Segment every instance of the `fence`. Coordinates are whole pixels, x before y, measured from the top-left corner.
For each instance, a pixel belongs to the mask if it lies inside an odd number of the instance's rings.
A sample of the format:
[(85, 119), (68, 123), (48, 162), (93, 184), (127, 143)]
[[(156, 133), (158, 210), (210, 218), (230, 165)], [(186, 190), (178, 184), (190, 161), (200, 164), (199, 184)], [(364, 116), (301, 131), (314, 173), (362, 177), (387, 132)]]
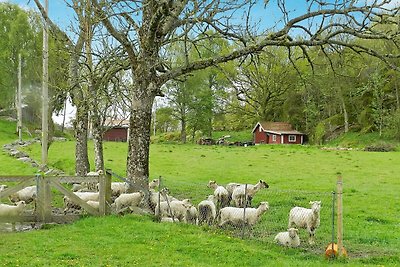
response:
[[(63, 197), (66, 196), (81, 207), (88, 213), (92, 215), (99, 216), (110, 214), (111, 192), (111, 173), (108, 170), (104, 175), (94, 176), (85, 176), (81, 177), (75, 176), (43, 176), (39, 174), (35, 176), (0, 176), (0, 184), (12, 182), (16, 184), (0, 192), (0, 200), (5, 199), (11, 195), (28, 186), (36, 185), (36, 195), (35, 206), (31, 212), (27, 211), (20, 216), (10, 217), (0, 217), (0, 222), (42, 222), (46, 223), (50, 222), (63, 223), (69, 222), (77, 219), (81, 216), (74, 214), (64, 214), (60, 210)], [(92, 183), (99, 184), (99, 208), (97, 209), (91, 206), (72, 192), (68, 187), (74, 183)]]
[[(221, 219), (217, 211), (215, 219), (209, 227), (205, 222), (201, 227), (208, 227), (222, 231), (229, 235), (242, 238), (266, 241), (269, 243), (275, 243), (274, 238), (278, 233), (287, 231), (288, 227), (289, 212), (294, 207), (298, 206), (311, 209), (310, 201), (321, 201), (320, 218), (320, 224), (315, 231), (315, 236), (313, 245), (309, 243), (309, 232), (305, 229), (294, 226), (300, 231), (298, 232), (301, 242), (300, 247), (314, 252), (319, 254), (323, 253), (328, 244), (335, 243), (337, 226), (335, 229), (336, 217), (341, 214), (336, 214), (336, 204), (337, 200), (338, 192), (324, 192), (287, 189), (265, 188), (267, 189), (260, 189), (254, 196), (251, 205), (245, 205), (239, 215), (235, 216), (241, 219), (236, 223), (225, 223), (221, 227)], [(206, 183), (190, 183), (181, 181), (163, 179), (160, 177), (159, 191), (167, 187), (170, 194), (178, 199), (190, 198), (192, 204), (197, 208), (199, 203), (203, 200), (207, 199), (208, 195), (213, 195), (214, 189), (208, 188)], [(262, 214), (257, 222), (253, 225), (247, 223), (249, 218), (254, 215), (250, 209), (259, 207), (261, 202), (268, 202), (269, 207), (266, 212)], [(338, 239), (339, 246), (343, 246), (340, 232)], [(332, 256), (337, 250), (336, 246), (333, 253), (329, 252), (328, 256)], [(173, 212), (169, 210), (167, 216), (173, 216)], [(199, 209), (199, 218), (204, 216)], [(158, 203), (164, 200), (160, 196)], [(228, 206), (234, 206), (233, 200)], [(176, 222), (176, 217), (169, 221)], [(170, 209), (170, 198), (168, 205), (168, 209)], [(342, 227), (339, 228), (342, 233)], [(159, 209), (158, 205), (155, 209)], [(157, 219), (161, 220), (161, 216)]]

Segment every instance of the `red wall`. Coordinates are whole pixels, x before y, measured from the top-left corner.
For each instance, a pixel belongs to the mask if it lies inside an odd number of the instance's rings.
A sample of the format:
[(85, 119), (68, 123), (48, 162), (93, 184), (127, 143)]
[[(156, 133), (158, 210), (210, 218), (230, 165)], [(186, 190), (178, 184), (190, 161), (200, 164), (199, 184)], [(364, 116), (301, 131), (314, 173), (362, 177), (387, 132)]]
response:
[(263, 131), (260, 132), (259, 130), (260, 126), (258, 126), (255, 130), (253, 134), (254, 136), (254, 143), (259, 144), (261, 143), (262, 144), (268, 143), (267, 136), (265, 132)]
[(301, 144), (301, 136), (303, 135), (295, 135), (296, 137), (296, 141), (294, 142), (289, 142), (289, 135), (284, 135), (284, 144)]
[[(270, 132), (268, 136), (267, 133), (263, 132), (259, 132), (258, 128), (257, 128), (254, 133), (254, 142), (257, 144), (282, 144), (281, 139), (281, 135), (277, 134), (276, 135), (276, 139), (277, 140), (273, 141), (273, 135), (275, 135), (271, 133)], [(283, 144), (301, 144), (301, 136), (303, 135), (295, 135), (296, 137), (296, 141), (294, 142), (289, 142), (289, 135), (285, 134), (283, 136)]]
[(106, 141), (119, 141), (126, 142), (127, 140), (127, 134), (128, 128), (111, 128), (104, 133), (103, 140)]

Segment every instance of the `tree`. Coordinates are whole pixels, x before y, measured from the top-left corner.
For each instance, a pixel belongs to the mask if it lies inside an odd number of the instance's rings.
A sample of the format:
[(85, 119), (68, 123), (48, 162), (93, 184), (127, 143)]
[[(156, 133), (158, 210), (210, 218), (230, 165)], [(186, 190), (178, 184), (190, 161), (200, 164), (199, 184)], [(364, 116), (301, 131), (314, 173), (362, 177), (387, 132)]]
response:
[[(396, 14), (397, 9), (386, 8), (390, 1), (374, 1), (365, 6), (357, 1), (307, 1), (308, 9), (303, 15), (295, 16), (285, 8), (285, 0), (276, 1), (282, 13), (282, 19), (277, 25), (276, 29), (270, 29), (258, 37), (253, 35), (250, 14), (257, 1), (153, 1), (149, 0), (137, 1), (114, 1), (92, 0), (98, 16), (108, 31), (122, 46), (129, 60), (133, 81), (130, 91), (132, 104), (130, 112), (130, 132), (127, 165), (127, 176), (136, 189), (147, 189), (149, 173), (148, 165), (149, 161), (150, 127), (152, 106), (155, 96), (162, 95), (161, 87), (169, 81), (195, 71), (261, 51), (266, 47), (279, 46), (287, 48), (289, 60), (294, 60), (290, 53), (298, 46), (312, 65), (312, 58), (308, 57), (307, 47), (319, 46), (327, 50), (333, 44), (351, 48), (359, 53), (369, 54), (388, 61), (378, 53), (360, 44), (349, 43), (336, 38), (344, 34), (354, 38), (383, 39), (393, 40), (394, 35), (390, 36), (367, 24), (372, 20), (382, 23), (397, 24), (396, 20), (381, 17), (381, 12)], [(196, 50), (196, 42), (203, 38), (210, 28), (218, 34), (206, 35), (209, 40), (228, 39), (239, 44), (236, 50), (209, 57), (192, 58), (187, 50), (185, 65), (172, 67), (169, 63), (170, 59), (164, 53), (167, 47), (176, 42), (182, 43), (189, 49), (190, 42)], [(238, 20), (234, 13), (240, 12), (246, 15), (248, 19)], [(265, 9), (274, 4), (266, 0)], [(311, 27), (305, 25), (316, 25)]]

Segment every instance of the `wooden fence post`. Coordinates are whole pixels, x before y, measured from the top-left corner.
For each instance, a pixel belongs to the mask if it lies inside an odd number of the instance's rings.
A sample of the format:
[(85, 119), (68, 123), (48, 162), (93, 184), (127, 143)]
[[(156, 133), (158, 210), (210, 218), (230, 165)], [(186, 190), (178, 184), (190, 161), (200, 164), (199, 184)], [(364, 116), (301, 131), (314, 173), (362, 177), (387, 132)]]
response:
[(110, 214), (110, 209), (109, 205), (111, 202), (111, 172), (108, 171), (110, 170), (106, 170), (105, 174), (100, 175), (99, 178), (99, 211), (100, 215), (106, 215)]
[(337, 181), (337, 232), (338, 252), (338, 257), (343, 256), (343, 209), (342, 202), (343, 182), (342, 177), (343, 176), (339, 175)]
[(45, 223), (51, 222), (52, 217), (51, 198), (51, 192), (49, 183), (48, 178), (46, 178), (41, 175), (37, 175), (36, 177), (37, 187), (37, 193), (36, 208), (38, 220)]

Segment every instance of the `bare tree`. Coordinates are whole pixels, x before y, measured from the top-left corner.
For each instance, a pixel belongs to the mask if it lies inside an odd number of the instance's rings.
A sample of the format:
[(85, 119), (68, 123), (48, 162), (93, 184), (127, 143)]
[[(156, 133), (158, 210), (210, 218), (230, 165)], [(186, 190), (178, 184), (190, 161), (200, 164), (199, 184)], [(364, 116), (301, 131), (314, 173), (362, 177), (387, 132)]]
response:
[[(256, 25), (251, 25), (251, 17), (254, 7), (260, 8), (259, 1), (252, 0), (242, 1), (206, 1), (148, 0), (138, 1), (118, 0), (114, 1), (92, 0), (99, 18), (112, 36), (119, 41), (128, 56), (133, 79), (133, 83), (130, 89), (131, 106), (129, 147), (127, 165), (128, 179), (138, 188), (147, 188), (149, 172), (148, 166), (149, 162), (150, 127), (153, 101), (157, 95), (161, 95), (161, 87), (169, 81), (191, 72), (248, 55), (248, 54), (262, 51), (265, 47), (278, 46), (287, 47), (288, 59), (294, 61), (290, 54), (293, 48), (299, 47), (312, 66), (312, 61), (307, 52), (308, 47), (319, 46), (328, 50), (332, 44), (350, 48), (358, 53), (376, 56), (387, 62), (390, 62), (382, 55), (359, 42), (344, 42), (337, 37), (343, 35), (351, 36), (350, 40), (359, 39), (379, 39), (394, 40), (395, 32), (383, 32), (374, 27), (372, 23), (398, 23), (390, 16), (397, 14), (398, 10), (389, 6), (390, 0), (374, 1), (316, 1), (308, 1), (304, 14), (295, 17), (286, 7), (286, 1), (280, 0), (273, 2), (265, 1), (265, 12), (276, 3), (281, 12), (282, 18), (274, 27), (265, 31), (258, 36), (254, 34)], [(186, 63), (179, 66), (172, 66), (166, 52), (169, 46), (177, 42), (184, 43), (188, 50), (196, 49), (196, 43), (202, 38), (217, 39), (222, 38), (237, 42), (238, 46), (236, 50), (207, 57), (191, 57), (188, 51)], [(238, 19), (238, 14), (244, 14), (243, 19)], [(211, 28), (216, 34), (207, 34)]]

